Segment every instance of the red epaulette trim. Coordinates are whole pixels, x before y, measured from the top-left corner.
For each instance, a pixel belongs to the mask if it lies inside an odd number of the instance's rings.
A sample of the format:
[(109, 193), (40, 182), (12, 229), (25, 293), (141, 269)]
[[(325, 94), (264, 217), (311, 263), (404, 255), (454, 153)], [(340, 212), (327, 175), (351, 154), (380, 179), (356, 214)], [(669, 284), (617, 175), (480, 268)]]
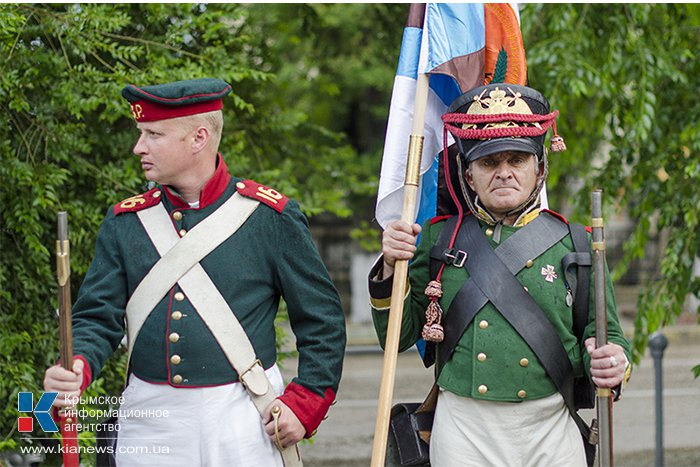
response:
[(126, 199), (114, 205), (114, 214), (117, 215), (128, 212), (136, 212), (156, 205), (161, 201), (162, 193), (159, 188), (154, 188), (149, 191)]
[(563, 222), (568, 225), (569, 223), (569, 221), (562, 215), (556, 212), (549, 209), (542, 209), (541, 212), (546, 212), (550, 214)]
[(244, 180), (236, 183), (237, 192), (244, 196), (255, 199), (281, 213), (289, 200), (286, 196), (273, 189), (258, 183), (252, 180)]
[(430, 225), (433, 225), (439, 222), (449, 219), (453, 215), (440, 215), (442, 216), (437, 216), (430, 219)]
[[(568, 225), (569, 221), (562, 215), (554, 211), (547, 209), (542, 209), (541, 212), (546, 212), (552, 215), (563, 222)], [(589, 226), (584, 226), (587, 232), (590, 233), (592, 232), (592, 228)]]

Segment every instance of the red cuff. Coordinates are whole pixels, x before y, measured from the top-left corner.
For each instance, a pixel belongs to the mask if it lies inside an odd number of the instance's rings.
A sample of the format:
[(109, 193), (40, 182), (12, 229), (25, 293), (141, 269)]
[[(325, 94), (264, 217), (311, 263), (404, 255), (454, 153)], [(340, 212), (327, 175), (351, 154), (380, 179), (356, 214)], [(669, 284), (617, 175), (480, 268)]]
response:
[(82, 355), (77, 355), (73, 358), (83, 361), (84, 365), (83, 372), (83, 377), (80, 389), (80, 393), (81, 395), (90, 384), (92, 379), (92, 375), (90, 366), (87, 361)]
[(305, 438), (311, 438), (318, 427), (335, 399), (335, 393), (330, 388), (326, 389), (324, 396), (320, 396), (300, 385), (292, 382), (286, 388), (283, 395), (278, 398), (293, 411), (306, 430)]
[[(91, 382), (91, 378), (92, 376), (90, 367), (87, 361), (83, 356), (78, 355), (74, 356), (74, 360), (77, 359), (83, 361), (84, 365), (83, 372), (83, 376), (80, 388), (80, 395), (82, 395), (85, 390)], [(53, 407), (53, 420), (60, 420), (59, 411), (57, 407)], [(61, 365), (60, 360), (56, 364)]]
[[(84, 363), (83, 372), (83, 376), (80, 388), (80, 396), (90, 384), (92, 380), (92, 374), (90, 366), (84, 356), (76, 355), (72, 358), (75, 360), (77, 359), (82, 361)], [(61, 365), (61, 360), (59, 359), (55, 365)]]

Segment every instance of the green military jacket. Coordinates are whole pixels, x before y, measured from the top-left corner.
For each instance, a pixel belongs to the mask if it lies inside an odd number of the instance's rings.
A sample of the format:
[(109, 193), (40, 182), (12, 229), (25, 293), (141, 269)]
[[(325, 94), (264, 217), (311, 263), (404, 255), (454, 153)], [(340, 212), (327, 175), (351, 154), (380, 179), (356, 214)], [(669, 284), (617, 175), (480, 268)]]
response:
[[(207, 256), (200, 263), (227, 302), (248, 336), (258, 357), (266, 369), (276, 362), (275, 319), (282, 296), (286, 303), (299, 354), (298, 374), (287, 389), (295, 394), (295, 401), (285, 401), (293, 410), (307, 413), (299, 417), (310, 435), (334, 398), (339, 384), (346, 340), (344, 315), (338, 294), (314, 245), (306, 221), (297, 204), (275, 191), (254, 182), (231, 178), (224, 162), (219, 156), (216, 173), (202, 190), (199, 207), (193, 209), (168, 187), (158, 187), (142, 195), (127, 199), (110, 209), (99, 230), (94, 257), (73, 307), (74, 352), (87, 360), (92, 379), (97, 376), (105, 361), (118, 347), (124, 335), (126, 304), (137, 286), (160, 257), (136, 215), (136, 211), (161, 202), (170, 215), (174, 228), (182, 236), (213, 212), (236, 192), (258, 199), (261, 203), (241, 227)], [(200, 316), (205, 310), (195, 309), (177, 283), (158, 304), (145, 321), (133, 346), (130, 371), (144, 381), (186, 388), (236, 383), (238, 376)]]
[[(438, 378), (439, 386), (461, 396), (494, 401), (514, 402), (545, 397), (556, 392), (556, 387), (526, 342), (491, 303), (487, 302), (478, 312), (458, 342), (451, 358), (445, 364)], [(560, 337), (574, 369), (575, 376), (581, 376), (587, 371), (590, 358), (573, 333), (573, 320), (572, 307), (566, 304), (567, 289), (561, 264), (562, 257), (575, 250), (569, 235), (561, 240), (519, 272), (516, 277), (551, 321)], [(424, 291), (430, 279), (430, 251), (445, 224), (443, 217), (426, 223), (422, 231), (422, 237), (409, 270), (409, 287), (406, 294), (399, 347), (400, 352), (408, 349), (420, 339), (428, 301)], [(381, 257), (370, 273), (370, 291), (374, 324), (381, 344), (385, 342), (391, 293), (391, 277), (379, 281), (375, 280), (382, 264)], [(447, 266), (442, 275), (443, 296), (439, 302), (445, 314), (458, 291), (469, 277), (466, 269)], [(617, 316), (613, 288), (608, 274), (606, 280), (609, 342), (622, 345), (630, 361), (629, 343), (624, 336)], [(593, 296), (592, 289), (590, 294), (589, 321), (585, 329), (583, 340), (595, 334)], [(507, 240), (520, 227), (502, 226), (500, 242)], [(492, 238), (493, 228), (481, 222), (481, 227), (493, 249), (498, 245)]]

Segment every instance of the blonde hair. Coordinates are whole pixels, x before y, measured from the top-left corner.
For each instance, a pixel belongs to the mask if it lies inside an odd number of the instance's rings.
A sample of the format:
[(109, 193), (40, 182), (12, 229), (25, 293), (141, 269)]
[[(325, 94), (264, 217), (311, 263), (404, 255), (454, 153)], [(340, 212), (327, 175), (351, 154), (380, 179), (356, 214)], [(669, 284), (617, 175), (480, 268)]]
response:
[(214, 111), (188, 116), (176, 118), (177, 122), (182, 130), (184, 135), (194, 131), (198, 128), (204, 126), (210, 131), (210, 140), (209, 144), (217, 151), (221, 139), (224, 121), (223, 120), (223, 114), (221, 110)]

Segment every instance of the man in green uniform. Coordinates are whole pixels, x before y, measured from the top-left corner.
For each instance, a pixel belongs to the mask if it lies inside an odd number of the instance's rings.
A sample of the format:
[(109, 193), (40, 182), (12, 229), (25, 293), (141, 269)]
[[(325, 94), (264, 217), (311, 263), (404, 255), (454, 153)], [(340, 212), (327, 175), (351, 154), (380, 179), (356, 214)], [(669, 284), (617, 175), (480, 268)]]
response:
[[(411, 259), (399, 348), (403, 352), (423, 337), (436, 351), (439, 393), (430, 445), (431, 465), (512, 465), (587, 465), (582, 438), (562, 395), (570, 389), (573, 378), (589, 375), (598, 387), (615, 388), (618, 396), (629, 369), (629, 345), (618, 322), (611, 280), (607, 278), (608, 344), (595, 349), (593, 295), (584, 310), (582, 337), (576, 337), (574, 307), (576, 273), (572, 275), (565, 260), (575, 250), (566, 221), (555, 213), (541, 209), (541, 191), (547, 175), (547, 155), (544, 146), (545, 132), (554, 126), (553, 146), (561, 150), (564, 142), (556, 133), (555, 116), (545, 98), (532, 88), (505, 84), (490, 84), (465, 93), (453, 103), (442, 121), (455, 138), (457, 151), (444, 153), (445, 181), (456, 215), (436, 217), (422, 226), (393, 221), (383, 233), (383, 256), (370, 271), (369, 283), (374, 323), (381, 343), (386, 337), (394, 261)], [(591, 239), (583, 233), (587, 252)], [(416, 248), (416, 237), (422, 232), (421, 242)]]
[[(345, 343), (345, 321), (339, 298), (311, 238), (307, 222), (296, 203), (275, 190), (252, 181), (231, 177), (218, 149), (223, 125), (222, 100), (232, 89), (222, 80), (205, 78), (144, 87), (128, 85), (121, 92), (130, 104), (141, 134), (133, 150), (140, 159), (146, 178), (159, 184), (148, 192), (127, 199), (110, 208), (98, 234), (95, 255), (73, 307), (73, 340), (76, 359), (73, 373), (54, 365), (45, 372), (45, 390), (60, 392), (57, 402), (78, 396), (98, 375), (106, 359), (118, 348), (128, 322), (130, 384), (124, 390), (116, 459), (121, 465), (283, 465), (279, 450), (291, 450), (300, 439), (312, 437), (335, 398), (341, 374)], [(276, 362), (275, 321), (281, 296), (285, 300), (299, 355), (298, 375), (285, 388)]]

